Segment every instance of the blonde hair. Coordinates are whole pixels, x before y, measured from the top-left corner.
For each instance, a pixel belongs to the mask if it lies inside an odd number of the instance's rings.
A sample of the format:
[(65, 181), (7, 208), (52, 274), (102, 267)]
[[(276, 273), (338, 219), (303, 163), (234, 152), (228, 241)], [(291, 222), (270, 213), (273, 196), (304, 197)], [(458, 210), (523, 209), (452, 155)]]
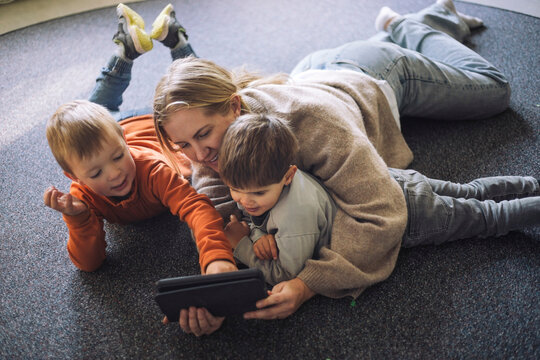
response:
[(86, 100), (77, 100), (60, 106), (54, 114), (48, 121), (46, 128), (46, 136), (52, 153), (56, 160), (63, 170), (71, 174), (72, 172), (68, 162), (74, 155), (81, 159), (86, 159), (91, 157), (97, 152), (103, 149), (103, 143), (106, 141), (116, 137), (123, 137), (123, 130), (110, 114), (107, 109), (102, 106)]
[(247, 189), (255, 187), (263, 187), (280, 182), (292, 163), (294, 163), (299, 146), (296, 138), (288, 124), (280, 118), (262, 114), (247, 114), (241, 116), (229, 126), (225, 133), (219, 153), (219, 160), (220, 176), (227, 185), (239, 189)]
[[(164, 153), (174, 165), (174, 152), (179, 150), (175, 149), (163, 127), (170, 115), (182, 109), (193, 108), (201, 108), (209, 114), (227, 114), (231, 107), (231, 102), (241, 89), (266, 83), (281, 84), (286, 82), (288, 75), (280, 73), (266, 78), (242, 68), (233, 71), (229, 71), (211, 61), (189, 56), (189, 57), (176, 60), (169, 67), (166, 74), (160, 80), (156, 88), (154, 99), (154, 123), (157, 137)], [(242, 113), (247, 113), (251, 110), (240, 96)]]

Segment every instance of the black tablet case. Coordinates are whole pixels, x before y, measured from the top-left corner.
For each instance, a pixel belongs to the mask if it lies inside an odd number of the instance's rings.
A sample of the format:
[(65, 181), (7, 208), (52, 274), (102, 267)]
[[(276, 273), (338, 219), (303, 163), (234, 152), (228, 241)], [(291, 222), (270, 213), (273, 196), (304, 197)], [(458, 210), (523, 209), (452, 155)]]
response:
[(163, 313), (167, 316), (168, 320), (172, 322), (178, 321), (180, 310), (192, 306), (206, 309), (215, 316), (227, 316), (241, 314), (249, 311), (256, 310), (255, 302), (267, 296), (267, 289), (262, 272), (258, 269), (243, 269), (238, 271), (207, 275), (194, 275), (181, 277), (162, 279), (157, 282), (157, 293), (155, 299)]

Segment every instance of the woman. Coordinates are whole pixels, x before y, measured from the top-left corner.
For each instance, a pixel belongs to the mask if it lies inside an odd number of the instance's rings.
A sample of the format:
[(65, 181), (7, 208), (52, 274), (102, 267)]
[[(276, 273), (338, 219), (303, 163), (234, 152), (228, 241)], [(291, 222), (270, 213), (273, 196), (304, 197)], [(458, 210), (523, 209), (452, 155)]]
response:
[[(225, 219), (235, 208), (228, 191), (219, 178), (218, 153), (225, 129), (240, 115), (246, 113), (272, 113), (288, 120), (299, 141), (300, 149), (295, 165), (318, 177), (330, 191), (339, 208), (335, 218), (330, 247), (321, 249), (318, 258), (309, 260), (297, 278), (275, 285), (269, 297), (257, 304), (260, 310), (244, 314), (246, 318), (272, 319), (288, 317), (303, 303), (316, 294), (337, 298), (347, 296), (356, 297), (369, 286), (387, 278), (394, 268), (407, 220), (406, 204), (399, 186), (389, 176), (387, 166), (405, 168), (412, 160), (412, 154), (400, 132), (398, 115), (458, 120), (488, 117), (504, 110), (508, 105), (510, 91), (505, 77), (488, 62), (459, 42), (470, 33), (469, 24), (478, 25), (478, 19), (458, 15), (451, 0), (441, 0), (419, 13), (403, 17), (384, 7), (375, 23), (383, 32), (375, 39), (347, 44), (335, 49), (316, 52), (303, 59), (293, 71), (291, 78), (281, 75), (261, 79), (247, 73), (235, 75), (209, 61), (190, 58), (175, 61), (157, 86), (154, 104), (154, 118), (157, 133), (165, 153), (183, 152), (195, 165), (192, 182), (196, 190), (208, 194)], [(181, 311), (180, 325), (184, 331), (197, 335), (208, 334), (218, 329), (224, 319), (214, 317), (205, 310), (192, 308)]]

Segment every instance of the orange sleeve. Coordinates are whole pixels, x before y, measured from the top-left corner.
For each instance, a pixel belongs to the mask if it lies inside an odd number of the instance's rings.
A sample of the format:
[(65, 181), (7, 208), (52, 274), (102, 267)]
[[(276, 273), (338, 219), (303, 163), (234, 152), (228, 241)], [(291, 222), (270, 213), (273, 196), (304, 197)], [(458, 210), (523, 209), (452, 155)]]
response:
[[(138, 146), (155, 151), (158, 153), (163, 153), (156, 135), (152, 113), (145, 115), (128, 118), (121, 121), (118, 123), (125, 129), (125, 136), (130, 146)], [(174, 155), (176, 161), (176, 165), (184, 177), (188, 178), (192, 175), (191, 162), (182, 152), (176, 152)], [(170, 166), (169, 159), (164, 157), (165, 162)]]
[(68, 228), (69, 234), (67, 249), (71, 260), (78, 269), (89, 272), (97, 270), (102, 264), (105, 258), (105, 250), (106, 246), (105, 237), (105, 233), (103, 229), (103, 220), (98, 217), (91, 209), (90, 211), (76, 216), (69, 216), (63, 215), (64, 220)]
[(197, 193), (187, 180), (181, 178), (168, 166), (163, 163), (154, 167), (149, 175), (156, 194), (170, 210), (172, 214), (179, 216), (180, 220), (186, 222), (192, 231), (199, 251), (199, 261), (201, 269), (204, 272), (207, 266), (212, 262), (218, 260), (225, 260), (235, 263), (230, 243), (229, 243), (223, 230), (223, 220), (206, 195)]

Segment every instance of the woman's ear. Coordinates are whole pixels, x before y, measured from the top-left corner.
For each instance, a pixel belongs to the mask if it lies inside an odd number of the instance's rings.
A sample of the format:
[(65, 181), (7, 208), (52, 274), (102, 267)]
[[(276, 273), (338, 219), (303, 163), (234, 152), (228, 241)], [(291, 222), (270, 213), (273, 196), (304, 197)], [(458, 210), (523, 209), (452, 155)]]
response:
[(297, 166), (295, 165), (291, 165), (287, 171), (285, 175), (285, 181), (284, 185), (289, 185), (292, 181), (295, 174), (297, 170)]
[(242, 104), (240, 95), (236, 94), (232, 96), (231, 103), (231, 109), (236, 117), (240, 116), (241, 114), (242, 108)]

